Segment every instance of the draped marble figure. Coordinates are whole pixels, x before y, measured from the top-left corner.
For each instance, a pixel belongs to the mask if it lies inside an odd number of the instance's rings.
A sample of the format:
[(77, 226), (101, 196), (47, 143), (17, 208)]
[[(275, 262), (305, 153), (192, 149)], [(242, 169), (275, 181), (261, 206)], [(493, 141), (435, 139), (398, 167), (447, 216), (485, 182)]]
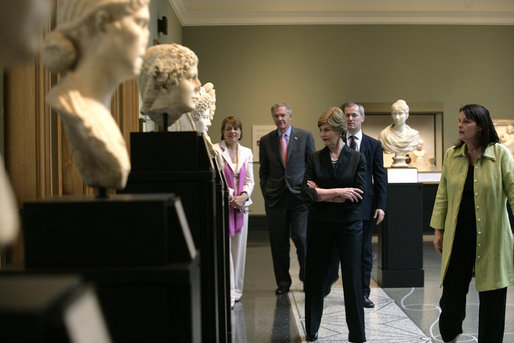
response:
[[(7, 68), (16, 63), (25, 62), (29, 60), (36, 54), (40, 44), (40, 35), (43, 23), (47, 19), (50, 12), (51, 4), (50, 0), (22, 0), (12, 1), (4, 0), (0, 2), (0, 40), (2, 47), (0, 50), (0, 68)], [(19, 221), (15, 196), (5, 169), (3, 159), (0, 155), (0, 247), (11, 243), (17, 238), (19, 230)]]
[(395, 102), (391, 107), (391, 114), (393, 122), (380, 132), (378, 139), (379, 139), (385, 152), (395, 153), (394, 154), (392, 167), (407, 167), (406, 158), (405, 154), (415, 149), (418, 145), (419, 139), (420, 139), (419, 132), (405, 123), (409, 115), (409, 108), (407, 104), (404, 100), (400, 99)]
[(113, 93), (120, 83), (139, 74), (149, 35), (148, 27), (149, 13), (148, 5), (150, 0), (58, 0), (58, 7), (55, 30), (48, 34), (43, 52), (43, 62), (50, 71), (65, 73), (58, 84), (50, 91), (46, 98), (48, 104), (59, 113), (71, 147), (74, 159), (84, 183), (88, 186), (121, 189), (125, 187), (130, 168), (130, 162), (125, 141), (117, 125), (110, 112), (110, 104)]

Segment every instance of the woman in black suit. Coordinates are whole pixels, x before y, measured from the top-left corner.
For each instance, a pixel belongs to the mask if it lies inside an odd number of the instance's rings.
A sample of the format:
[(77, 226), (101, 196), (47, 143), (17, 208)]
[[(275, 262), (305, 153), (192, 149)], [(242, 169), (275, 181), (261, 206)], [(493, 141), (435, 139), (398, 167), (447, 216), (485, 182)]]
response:
[(335, 243), (340, 258), (344, 291), (345, 308), (350, 342), (365, 342), (363, 299), (360, 266), (362, 238), (362, 223), (359, 208), (366, 182), (366, 164), (364, 156), (350, 148), (343, 142), (346, 131), (346, 124), (344, 115), (340, 108), (333, 107), (319, 117), (318, 125), (325, 148), (312, 154), (308, 158), (302, 188), (302, 198), (310, 206), (307, 233), (307, 246), (305, 292), (305, 309), (307, 340), (312, 342), (317, 339), (323, 308), (323, 281), (327, 273), (332, 251), (331, 247)]

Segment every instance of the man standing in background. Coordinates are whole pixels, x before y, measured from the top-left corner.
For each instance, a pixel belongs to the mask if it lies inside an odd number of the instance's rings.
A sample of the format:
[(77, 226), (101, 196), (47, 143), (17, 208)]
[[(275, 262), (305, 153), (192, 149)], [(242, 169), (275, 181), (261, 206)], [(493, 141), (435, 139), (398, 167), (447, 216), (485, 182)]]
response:
[(278, 286), (275, 292), (278, 295), (288, 293), (292, 282), (289, 272), (290, 262), (290, 236), (297, 248), (297, 255), (300, 267), (300, 280), (304, 282), (306, 246), (306, 234), (308, 209), (301, 199), (300, 191), (305, 169), (307, 156), (315, 151), (313, 135), (308, 131), (292, 127), (291, 122), (293, 113), (288, 105), (282, 102), (272, 106), (271, 114), (277, 129), (262, 137), (259, 144), (260, 174), (260, 186), (264, 198), (275, 277)]
[[(347, 126), (347, 138), (346, 143), (351, 148), (363, 154), (367, 162), (366, 187), (360, 208), (363, 224), (363, 233), (361, 259), (361, 269), (364, 300), (364, 307), (369, 308), (374, 308), (374, 303), (369, 299), (370, 293), (370, 282), (373, 259), (372, 254), (372, 244), (373, 224), (376, 220), (376, 225), (380, 224), (384, 219), (387, 202), (387, 186), (385, 169), (383, 165), (383, 151), (380, 141), (362, 133), (362, 124), (365, 119), (365, 114), (363, 106), (357, 103), (349, 102), (341, 106), (345, 115)], [(339, 260), (335, 253), (329, 268), (329, 272), (325, 292), (326, 296), (330, 291), (330, 287), (338, 278), (338, 274)]]

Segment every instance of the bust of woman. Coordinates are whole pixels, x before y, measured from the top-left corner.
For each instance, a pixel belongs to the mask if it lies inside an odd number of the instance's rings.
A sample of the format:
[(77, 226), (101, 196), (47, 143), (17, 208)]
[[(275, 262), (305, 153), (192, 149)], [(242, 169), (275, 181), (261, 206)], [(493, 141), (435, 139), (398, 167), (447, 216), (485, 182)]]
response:
[(143, 102), (141, 109), (141, 113), (148, 116), (156, 123), (163, 125), (164, 113), (167, 113), (167, 120), (166, 127), (172, 125), (182, 114), (193, 111), (196, 106), (196, 101), (200, 90), (201, 84), (198, 78), (198, 59), (194, 52), (188, 48), (179, 44), (164, 44), (153, 46), (147, 49), (144, 58), (142, 71), (137, 80), (140, 92)]
[(418, 145), (419, 139), (419, 132), (405, 123), (409, 115), (409, 108), (406, 102), (400, 99), (393, 104), (391, 108), (391, 115), (394, 122), (381, 131), (378, 138), (382, 145), (384, 151), (394, 153), (393, 162), (392, 167), (407, 167), (406, 158), (405, 154), (415, 149)]
[(149, 14), (148, 5), (150, 0), (68, 0), (59, 2), (55, 30), (48, 35), (43, 52), (43, 60), (49, 71), (66, 73), (46, 97), (48, 104), (59, 113), (71, 147), (74, 159), (84, 183), (88, 186), (120, 189), (124, 188), (130, 171), (130, 162), (125, 142), (121, 133), (110, 112), (110, 104), (112, 96), (118, 84), (137, 75), (140, 71), (143, 57), (149, 35), (148, 26)]

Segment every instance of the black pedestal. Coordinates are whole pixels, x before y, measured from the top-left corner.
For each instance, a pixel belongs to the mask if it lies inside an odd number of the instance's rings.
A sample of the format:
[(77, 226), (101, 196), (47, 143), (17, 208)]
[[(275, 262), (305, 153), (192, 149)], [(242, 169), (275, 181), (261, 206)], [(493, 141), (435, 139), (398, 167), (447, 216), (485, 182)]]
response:
[(172, 192), (180, 196), (195, 243), (201, 253), (202, 315), (203, 342), (231, 342), (230, 289), (227, 266), (229, 241), (228, 232), (224, 226), (219, 193), (216, 182), (217, 172), (203, 137), (194, 132), (147, 132), (145, 133), (131, 133), (131, 162), (132, 168), (124, 193), (153, 193)]
[(66, 196), (25, 203), (23, 209), (23, 216), (25, 239), (25, 264), (27, 268), (71, 268), (163, 266), (171, 262), (189, 262), (195, 257), (196, 249), (186, 221), (180, 219), (182, 208), (180, 201), (172, 194), (126, 194), (111, 196), (105, 199), (80, 196)]
[(200, 275), (199, 262), (198, 258), (188, 263), (172, 263), (165, 267), (97, 270), (85, 270), (81, 272), (85, 279), (95, 282), (99, 299), (114, 342), (128, 342), (132, 343), (147, 342), (171, 343), (178, 342), (203, 342), (201, 328), (200, 285)]
[(160, 343), (183, 342), (202, 342), (200, 295), (200, 258), (190, 234), (179, 199), (170, 194), (146, 194), (132, 195), (114, 195), (106, 199), (97, 199), (93, 197), (62, 197), (25, 204), (23, 211), (25, 238), (26, 269), (31, 272), (46, 273), (79, 273), (87, 280), (95, 283), (99, 299), (104, 312), (108, 327), (114, 342), (153, 342)]
[(27, 275), (19, 273), (9, 273), (1, 272), (0, 277), (0, 342), (13, 343), (60, 343), (83, 342), (80, 338), (89, 337), (95, 337), (97, 342), (111, 342), (105, 325), (104, 318), (98, 304), (94, 290), (82, 282), (80, 278), (75, 276), (37, 275)]
[(378, 246), (377, 283), (382, 287), (388, 288), (401, 287), (423, 287), (424, 283), (423, 258), (423, 205), (422, 184), (388, 184), (388, 208), (382, 229), (378, 235)]

